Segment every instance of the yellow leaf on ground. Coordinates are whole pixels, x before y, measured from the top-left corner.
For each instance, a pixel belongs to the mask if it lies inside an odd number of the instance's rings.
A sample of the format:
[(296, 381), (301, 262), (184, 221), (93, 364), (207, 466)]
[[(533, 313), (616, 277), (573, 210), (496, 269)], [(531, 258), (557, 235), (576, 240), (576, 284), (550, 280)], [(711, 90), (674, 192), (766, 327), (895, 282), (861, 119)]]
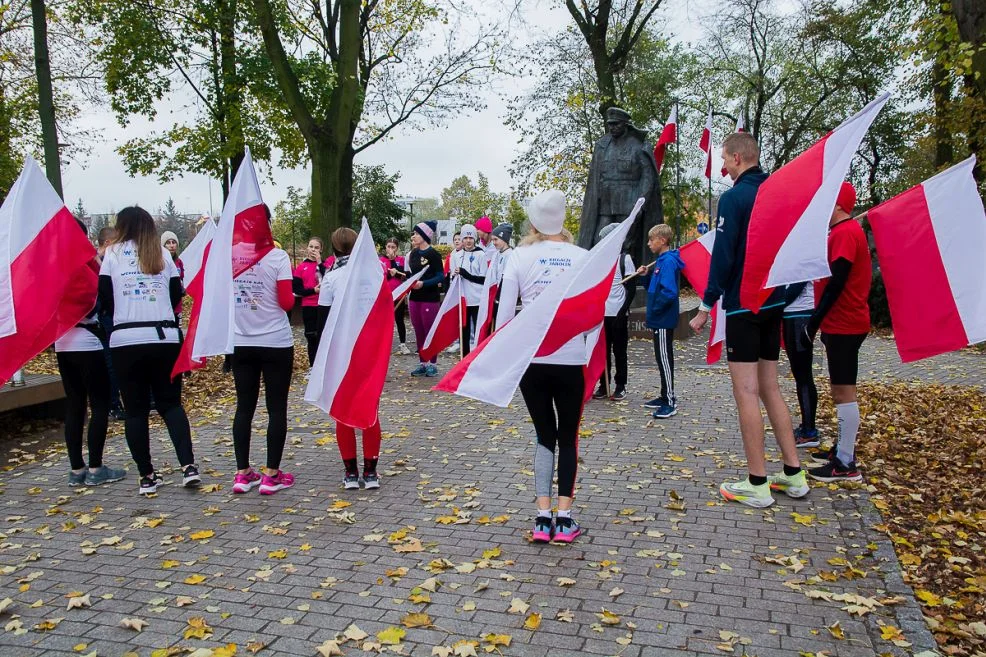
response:
[(596, 614), (599, 618), (602, 624), (607, 625), (619, 625), (621, 621), (620, 617), (618, 615), (603, 608), (601, 613)]
[(212, 635), (213, 629), (208, 625), (203, 617), (193, 617), (187, 620), (187, 627), (184, 633), (184, 637), (186, 640), (192, 638), (204, 639)]
[(286, 550), (280, 549), (281, 550), (270, 551), (268, 554), (268, 558), (277, 559), (282, 559), (286, 558), (287, 554)]
[(482, 557), (484, 559), (495, 559), (501, 556), (502, 552), (501, 547), (493, 547), (495, 548), (488, 549), (483, 552)]
[(831, 625), (827, 626), (828, 630), (833, 637), (840, 640), (845, 640), (845, 636), (844, 631), (839, 622), (837, 621)]
[(792, 512), (791, 516), (795, 522), (804, 526), (813, 526), (814, 521), (816, 517), (815, 514), (801, 514), (796, 512)]
[(186, 578), (184, 581), (185, 584), (194, 585), (200, 584), (207, 579), (206, 577), (198, 574), (193, 574)]
[(398, 645), (406, 634), (406, 630), (404, 628), (396, 627), (391, 627), (377, 633), (376, 637), (380, 643), (387, 645)]
[(352, 503), (344, 500), (337, 500), (329, 507), (334, 510), (338, 510), (346, 508), (352, 506)]
[(482, 637), (483, 642), (490, 648), (495, 649), (500, 646), (509, 647), (512, 640), (511, 636), (504, 634), (497, 634), (489, 633)]
[(174, 568), (180, 565), (180, 562), (176, 560), (163, 560), (162, 563), (162, 568), (167, 569)]
[(429, 627), (434, 623), (432, 619), (428, 614), (419, 612), (405, 614), (401, 622), (406, 628)]
[(540, 627), (542, 616), (540, 613), (531, 613), (527, 618), (524, 624), (524, 628), (531, 631), (536, 631)]
[(926, 606), (931, 607), (936, 607), (941, 605), (942, 601), (941, 597), (930, 591), (921, 589), (915, 592), (916, 597)]
[(212, 530), (204, 530), (196, 532), (190, 534), (189, 538), (193, 540), (202, 540), (212, 538), (216, 533)]

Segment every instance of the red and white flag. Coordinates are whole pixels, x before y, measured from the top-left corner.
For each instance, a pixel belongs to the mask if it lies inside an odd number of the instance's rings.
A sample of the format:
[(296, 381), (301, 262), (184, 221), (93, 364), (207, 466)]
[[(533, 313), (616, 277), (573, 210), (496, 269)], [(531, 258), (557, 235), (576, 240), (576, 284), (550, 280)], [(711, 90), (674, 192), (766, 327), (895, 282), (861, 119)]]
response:
[(22, 171), (0, 207), (0, 385), (4, 384), (16, 371), (82, 320), (95, 306), (98, 275), (95, 248), (47, 179), (36, 161), (28, 157)]
[(392, 345), (394, 316), (392, 293), (386, 284), (367, 221), (365, 217), (351, 255), (343, 271), (322, 335), (305, 394), (305, 400), (325, 411), (339, 423), (366, 430), (377, 422), (379, 402), (386, 377)]
[(578, 335), (597, 329), (603, 321), (606, 301), (609, 295), (624, 240), (644, 203), (642, 197), (637, 202), (630, 216), (604, 238), (585, 256), (547, 286), (536, 299), (450, 370), (434, 389), (448, 392), (503, 407), (509, 404), (523, 375), (534, 357), (548, 356)]
[[(715, 239), (716, 231), (712, 230), (696, 240), (684, 245), (680, 249), (680, 256), (685, 263), (685, 267), (682, 272), (700, 298), (704, 296), (708, 281), (711, 263), (711, 256)], [(713, 364), (721, 358), (723, 344), (725, 336), (725, 318), (721, 297), (712, 309), (710, 315), (711, 322), (709, 339), (707, 347), (707, 364)]]
[(466, 315), (466, 301), (464, 296), (461, 276), (454, 276), (440, 307), (437, 315), (421, 347), (421, 360), (427, 361), (436, 356), (444, 349), (448, 347), (460, 338)]
[(583, 398), (583, 406), (591, 398), (594, 388), (601, 378), (606, 370), (607, 362), (607, 348), (604, 324), (600, 324), (586, 336), (587, 363), (583, 368), (584, 385)]
[(199, 271), (186, 287), (187, 293), (194, 298), (186, 337), (171, 376), (205, 366), (205, 357), (232, 353), (234, 346), (234, 314), (233, 279), (254, 265), (273, 248), (273, 239), (249, 148), (245, 148), (245, 154), (233, 182), (212, 241), (203, 249), (203, 263)]
[(986, 340), (986, 214), (972, 171), (976, 160), (973, 156), (867, 212), (873, 234), (889, 305), (897, 348), (904, 363), (952, 351)]
[(712, 108), (710, 104), (705, 125), (700, 138), (699, 147), (706, 155), (705, 159), (704, 176), (711, 179), (712, 171), (712, 142), (711, 138), (713, 125), (713, 117)]
[[(502, 264), (488, 267), (486, 273), (478, 311), (475, 341), (477, 345), (487, 338), (493, 331), (495, 301), (497, 296), (503, 272), (501, 268)], [(494, 261), (502, 262), (502, 255), (498, 253), (493, 256)]]
[(393, 302), (396, 303), (410, 293), (414, 284), (424, 276), (430, 266), (426, 265), (422, 270), (407, 279), (394, 289), (392, 293)]
[(746, 256), (739, 299), (743, 308), (756, 312), (776, 286), (825, 278), (831, 275), (827, 255), (827, 236), (829, 224), (840, 188), (849, 170), (850, 163), (869, 127), (890, 96), (884, 93), (789, 163), (768, 177), (758, 190), (750, 218), (746, 246)]
[(665, 156), (667, 145), (677, 141), (677, 105), (672, 110), (668, 120), (663, 129), (654, 149), (654, 156), (658, 174), (660, 173)]
[(207, 246), (211, 243), (216, 231), (216, 223), (211, 219), (206, 219), (201, 228), (192, 240), (180, 255), (184, 270), (184, 281), (190, 283), (200, 271), (204, 260)]

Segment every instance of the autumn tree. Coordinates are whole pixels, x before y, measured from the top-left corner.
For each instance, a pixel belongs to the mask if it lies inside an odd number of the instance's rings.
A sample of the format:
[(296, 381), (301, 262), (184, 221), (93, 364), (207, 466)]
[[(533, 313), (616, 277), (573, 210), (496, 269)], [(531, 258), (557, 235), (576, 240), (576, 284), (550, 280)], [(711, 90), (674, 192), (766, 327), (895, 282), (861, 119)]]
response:
[(441, 212), (444, 218), (455, 220), (460, 225), (468, 223), (474, 224), (479, 218), (485, 215), (489, 216), (494, 225), (501, 221), (505, 217), (506, 207), (506, 199), (504, 195), (492, 191), (488, 179), (484, 173), (478, 172), (476, 184), (466, 175), (459, 176), (451, 182), (449, 186), (443, 189), (441, 195)]

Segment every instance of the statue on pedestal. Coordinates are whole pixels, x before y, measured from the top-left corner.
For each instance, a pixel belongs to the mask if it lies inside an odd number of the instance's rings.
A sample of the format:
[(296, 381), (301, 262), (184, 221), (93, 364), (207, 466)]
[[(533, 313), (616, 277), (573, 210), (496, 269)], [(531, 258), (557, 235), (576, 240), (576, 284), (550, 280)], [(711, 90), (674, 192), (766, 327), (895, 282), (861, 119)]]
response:
[(654, 258), (647, 248), (647, 232), (653, 226), (663, 221), (659, 180), (652, 147), (646, 140), (646, 133), (631, 124), (629, 114), (623, 109), (611, 108), (606, 111), (607, 134), (597, 141), (594, 149), (585, 194), (577, 245), (590, 250), (599, 240), (599, 232), (606, 224), (623, 221), (629, 215), (639, 197), (647, 198), (647, 202), (628, 235), (629, 252), (636, 265), (645, 264)]

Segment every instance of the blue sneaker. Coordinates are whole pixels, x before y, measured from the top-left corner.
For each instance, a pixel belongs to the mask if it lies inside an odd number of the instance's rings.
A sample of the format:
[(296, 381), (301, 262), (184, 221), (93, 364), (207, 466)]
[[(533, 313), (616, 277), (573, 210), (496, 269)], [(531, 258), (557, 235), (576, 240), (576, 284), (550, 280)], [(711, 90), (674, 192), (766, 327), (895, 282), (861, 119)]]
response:
[(797, 448), (807, 448), (818, 447), (820, 444), (819, 433), (817, 429), (804, 429), (802, 425), (793, 430)]
[(663, 397), (659, 397), (643, 403), (642, 406), (643, 408), (652, 409), (656, 409), (667, 403), (667, 399)]
[(430, 377), (437, 377), (439, 373), (437, 365), (432, 364), (428, 364), (426, 368), (425, 376)]
[(653, 412), (652, 417), (658, 419), (665, 419), (674, 416), (677, 412), (676, 405), (671, 403), (664, 403)]
[(552, 542), (570, 544), (579, 536), (583, 533), (581, 528), (573, 518), (556, 517), (555, 532), (552, 538)]
[(86, 482), (87, 472), (83, 472), (78, 474), (74, 473), (70, 469), (68, 479), (68, 485), (73, 487), (85, 485)]
[(126, 477), (127, 471), (123, 469), (112, 468), (108, 466), (104, 465), (95, 470), (89, 470), (85, 476), (85, 486), (95, 486), (122, 480)]
[(418, 367), (411, 371), (410, 375), (414, 377), (419, 377), (427, 375), (427, 367), (425, 363), (420, 363)]

